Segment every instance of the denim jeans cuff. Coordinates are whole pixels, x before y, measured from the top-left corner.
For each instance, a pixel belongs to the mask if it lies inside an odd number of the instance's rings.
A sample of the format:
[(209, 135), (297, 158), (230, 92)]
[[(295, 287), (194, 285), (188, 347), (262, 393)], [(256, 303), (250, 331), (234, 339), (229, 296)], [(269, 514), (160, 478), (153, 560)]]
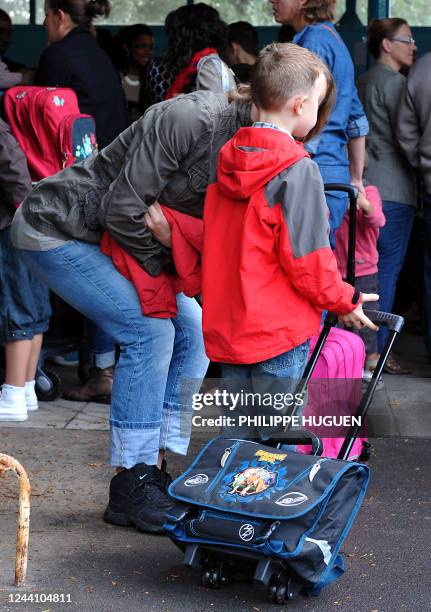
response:
[(111, 367), (115, 364), (115, 351), (116, 350), (102, 353), (89, 353), (89, 358), (91, 366), (101, 369), (105, 369)]
[(160, 433), (160, 428), (148, 429), (132, 429), (111, 427), (110, 464), (116, 467), (130, 468), (140, 463), (144, 463), (148, 465), (156, 465), (158, 460)]

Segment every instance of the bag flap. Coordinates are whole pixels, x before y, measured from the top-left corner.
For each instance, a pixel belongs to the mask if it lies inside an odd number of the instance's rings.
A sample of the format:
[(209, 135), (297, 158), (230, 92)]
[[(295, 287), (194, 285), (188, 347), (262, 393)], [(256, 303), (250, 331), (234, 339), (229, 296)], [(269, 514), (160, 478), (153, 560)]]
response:
[(349, 471), (357, 472), (362, 471), (365, 478), (368, 468), (360, 464), (306, 455), (283, 450), (244, 440), (218, 438), (209, 442), (189, 468), (169, 486), (169, 494), (175, 498), (188, 503), (240, 514), (245, 514), (268, 519), (292, 519), (305, 514), (328, 497), (341, 477)]

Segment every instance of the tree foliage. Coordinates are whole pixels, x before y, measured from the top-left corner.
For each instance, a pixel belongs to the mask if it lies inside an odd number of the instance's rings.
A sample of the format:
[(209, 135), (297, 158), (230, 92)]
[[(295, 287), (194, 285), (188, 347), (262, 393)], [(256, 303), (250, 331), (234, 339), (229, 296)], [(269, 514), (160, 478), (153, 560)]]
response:
[[(130, 24), (140, 22), (145, 22), (151, 24), (163, 24), (166, 16), (169, 12), (186, 3), (186, 0), (111, 0), (112, 10), (110, 18), (100, 22), (108, 24)], [(249, 21), (255, 25), (274, 25), (270, 3), (266, 0), (206, 0), (208, 4), (214, 6), (219, 12), (222, 18), (228, 23), (239, 20)], [(411, 26), (431, 26), (431, 12), (429, 8), (429, 0), (391, 0), (391, 16), (401, 17), (406, 19)], [(0, 0), (0, 8), (8, 12), (15, 24), (24, 24), (29, 23), (30, 11), (30, 0)], [(363, 24), (367, 22), (368, 0), (356, 0), (356, 11)], [(43, 0), (35, 0), (37, 12), (37, 23), (42, 23), (44, 17)], [(337, 0), (335, 12), (337, 21), (345, 11), (345, 0)]]

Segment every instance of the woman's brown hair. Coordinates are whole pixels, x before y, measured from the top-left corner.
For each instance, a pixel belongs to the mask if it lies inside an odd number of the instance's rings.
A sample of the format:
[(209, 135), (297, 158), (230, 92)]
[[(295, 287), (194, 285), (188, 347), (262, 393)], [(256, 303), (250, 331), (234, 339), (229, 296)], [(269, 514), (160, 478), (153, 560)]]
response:
[(398, 18), (387, 18), (383, 19), (375, 19), (370, 22), (367, 31), (367, 44), (370, 54), (377, 60), (382, 53), (381, 44), (384, 39), (390, 39), (394, 37), (399, 29), (404, 25), (408, 25), (404, 19)]
[(100, 16), (109, 16), (111, 6), (109, 0), (48, 0), (48, 6), (51, 10), (56, 11), (61, 10), (69, 15), (73, 23), (78, 26), (90, 28), (93, 18)]
[(333, 21), (334, 17), (334, 12), (335, 0), (304, 0), (300, 8), (302, 14), (306, 22), (311, 24), (319, 22), (329, 21)]

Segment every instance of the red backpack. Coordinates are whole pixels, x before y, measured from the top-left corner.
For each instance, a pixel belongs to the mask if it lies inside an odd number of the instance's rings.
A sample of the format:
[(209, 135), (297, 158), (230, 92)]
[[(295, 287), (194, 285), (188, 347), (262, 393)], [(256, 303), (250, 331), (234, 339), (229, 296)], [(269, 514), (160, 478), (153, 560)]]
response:
[(97, 149), (94, 118), (80, 113), (76, 94), (73, 90), (66, 88), (25, 86), (7, 89), (4, 96), (4, 114), (13, 134), (27, 158), (31, 179), (36, 181), (56, 173), (62, 169), (93, 154)]

